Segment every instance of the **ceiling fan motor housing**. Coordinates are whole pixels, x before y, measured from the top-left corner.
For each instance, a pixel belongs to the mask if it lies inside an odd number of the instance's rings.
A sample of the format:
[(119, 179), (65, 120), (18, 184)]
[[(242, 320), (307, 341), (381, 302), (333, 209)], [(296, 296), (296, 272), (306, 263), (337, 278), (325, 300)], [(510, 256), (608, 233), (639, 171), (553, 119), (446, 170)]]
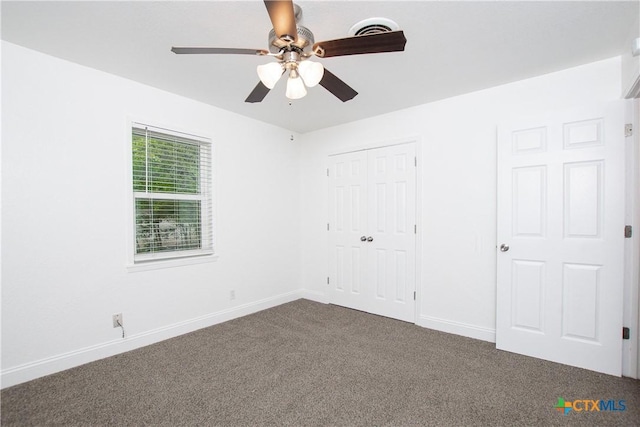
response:
[(305, 53), (309, 53), (313, 44), (315, 43), (313, 33), (307, 28), (298, 24), (297, 29), (297, 34), (298, 36), (296, 41), (292, 43), (288, 43), (277, 37), (273, 28), (269, 33), (269, 49), (271, 53), (279, 53), (282, 49), (289, 50), (297, 49)]

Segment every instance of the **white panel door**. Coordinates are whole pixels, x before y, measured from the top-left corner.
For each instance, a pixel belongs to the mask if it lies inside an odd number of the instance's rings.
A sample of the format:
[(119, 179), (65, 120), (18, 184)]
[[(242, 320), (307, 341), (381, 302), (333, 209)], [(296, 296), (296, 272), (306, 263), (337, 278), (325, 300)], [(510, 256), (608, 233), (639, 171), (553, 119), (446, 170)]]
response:
[(368, 237), (373, 238), (368, 247), (369, 261), (367, 271), (370, 285), (368, 311), (373, 313), (415, 323), (415, 251), (416, 183), (415, 146), (411, 144), (386, 147), (368, 151), (369, 176), (368, 185)]
[(332, 291), (332, 303), (410, 322), (415, 322), (415, 297), (416, 266), (415, 253), (416, 183), (415, 144), (404, 144), (332, 156), (330, 162), (330, 284)]
[(329, 258), (331, 266), (330, 283), (334, 291), (332, 302), (336, 304), (359, 310), (366, 310), (366, 300), (364, 296), (366, 292), (367, 260), (367, 251), (368, 243), (365, 238), (368, 231), (367, 218), (367, 193), (368, 175), (367, 152), (361, 151), (332, 157), (330, 172), (330, 194), (329, 198), (330, 226), (329, 244), (330, 248)]
[(497, 312), (496, 345), (500, 349), (615, 375), (621, 375), (624, 206), (624, 163), (623, 104), (617, 104), (606, 108), (554, 114), (500, 127), (498, 134), (498, 185)]

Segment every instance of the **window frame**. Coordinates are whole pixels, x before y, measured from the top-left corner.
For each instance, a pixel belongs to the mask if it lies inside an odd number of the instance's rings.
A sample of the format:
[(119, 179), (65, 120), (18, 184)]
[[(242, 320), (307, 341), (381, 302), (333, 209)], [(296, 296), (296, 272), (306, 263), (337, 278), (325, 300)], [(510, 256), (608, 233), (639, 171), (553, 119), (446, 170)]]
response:
[[(127, 126), (127, 137), (128, 143), (126, 153), (128, 160), (126, 164), (128, 172), (126, 181), (128, 198), (127, 233), (127, 257), (126, 268), (129, 272), (149, 270), (210, 262), (217, 260), (215, 224), (216, 220), (215, 201), (215, 145), (212, 138), (191, 132), (185, 131), (175, 126), (163, 126), (144, 121), (129, 119)], [(200, 146), (205, 145), (209, 150), (208, 169), (208, 177), (199, 174), (201, 190), (198, 195), (184, 195), (177, 193), (158, 193), (134, 191), (133, 160), (133, 135), (135, 129), (142, 130), (146, 128), (155, 133), (192, 141)], [(202, 228), (201, 236), (209, 235), (209, 248), (191, 250), (161, 251), (150, 254), (137, 254), (136, 200), (155, 200), (161, 199), (172, 200), (201, 200), (200, 224)], [(206, 166), (206, 159), (201, 160), (205, 162), (201, 167)]]

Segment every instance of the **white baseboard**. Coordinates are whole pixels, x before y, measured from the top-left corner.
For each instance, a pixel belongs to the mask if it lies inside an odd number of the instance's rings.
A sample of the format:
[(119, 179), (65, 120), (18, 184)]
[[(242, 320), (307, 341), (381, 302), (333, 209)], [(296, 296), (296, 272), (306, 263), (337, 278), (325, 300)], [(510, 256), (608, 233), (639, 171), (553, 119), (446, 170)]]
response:
[(481, 327), (473, 325), (427, 316), (420, 315), (416, 324), (423, 327), (436, 330), (443, 332), (459, 335), (467, 337), (495, 343), (496, 342), (495, 333), (496, 335), (495, 329)]
[(129, 336), (123, 339), (114, 340), (50, 357), (3, 370), (0, 379), (1, 388), (5, 388), (111, 356), (129, 351), (197, 330), (270, 308), (302, 298), (314, 299), (313, 294), (307, 291), (297, 290), (294, 291), (227, 309), (156, 329)]
[(306, 299), (317, 302), (325, 304), (329, 304), (329, 299), (328, 295), (322, 292), (315, 291), (303, 289), (300, 292), (300, 297)]
[[(139, 348), (181, 335), (270, 308), (302, 298), (325, 304), (329, 303), (329, 298), (325, 293), (301, 289), (261, 300), (249, 303), (145, 332), (91, 346), (2, 370), (0, 378), (1, 388), (5, 388), (95, 361)], [(440, 331), (464, 336), (490, 342), (495, 342), (495, 330), (457, 322), (426, 316), (420, 316), (416, 325)]]

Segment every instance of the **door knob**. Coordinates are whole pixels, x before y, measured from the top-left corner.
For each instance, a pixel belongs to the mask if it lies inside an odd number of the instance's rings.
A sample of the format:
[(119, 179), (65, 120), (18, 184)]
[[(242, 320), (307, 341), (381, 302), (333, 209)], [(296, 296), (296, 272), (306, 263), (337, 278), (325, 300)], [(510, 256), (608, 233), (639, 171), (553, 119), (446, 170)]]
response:
[(501, 244), (500, 249), (503, 252), (507, 252), (509, 249), (509, 245), (505, 244)]
[(372, 242), (373, 241), (373, 237), (369, 236), (366, 240), (369, 242)]
[(360, 240), (363, 242), (367, 240), (366, 236), (361, 236)]

